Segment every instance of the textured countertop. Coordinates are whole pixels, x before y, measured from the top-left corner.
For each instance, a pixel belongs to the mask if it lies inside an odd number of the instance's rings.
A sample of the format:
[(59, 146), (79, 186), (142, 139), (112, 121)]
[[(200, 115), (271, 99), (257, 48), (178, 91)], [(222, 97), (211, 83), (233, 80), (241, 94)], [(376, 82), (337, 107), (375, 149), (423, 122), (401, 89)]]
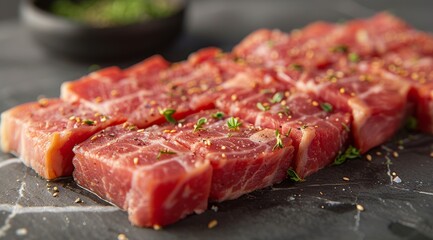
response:
[[(0, 152), (0, 239), (117, 239), (121, 233), (130, 239), (361, 239), (433, 239), (433, 159), (429, 156), (433, 148), (433, 137), (420, 134), (402, 133), (385, 145), (371, 151), (372, 161), (368, 161), (364, 158), (350, 161), (340, 166), (329, 167), (299, 183), (284, 182), (276, 186), (251, 193), (236, 200), (209, 205), (209, 210), (200, 215), (193, 215), (160, 231), (133, 227), (129, 224), (126, 214), (77, 186), (69, 179), (49, 183), (39, 177), (11, 155)], [(377, 11), (388, 10), (405, 19), (419, 29), (433, 32), (430, 1), (363, 1), (363, 5), (353, 1), (224, 1), (192, 1), (190, 5), (186, 31), (176, 44), (162, 54), (171, 60), (185, 59), (189, 53), (205, 46), (217, 46), (228, 50), (250, 32), (261, 27), (278, 28), (286, 31), (297, 28), (316, 20), (338, 21), (355, 17), (369, 16)], [(62, 82), (75, 79), (88, 73), (90, 64), (109, 65), (114, 63), (80, 63), (54, 57), (46, 54), (34, 44), (23, 26), (16, 20), (0, 22), (0, 112), (27, 101), (34, 101), (38, 96), (57, 97)], [(218, 226), (209, 230), (207, 224), (214, 219), (218, 221)], [(139, 59), (114, 64), (128, 66)], [(58, 196), (53, 198), (54, 186), (58, 188)], [(366, 209), (360, 212), (356, 208), (357, 203)], [(398, 157), (393, 156), (394, 151), (398, 152)], [(82, 202), (76, 203), (77, 197)]]

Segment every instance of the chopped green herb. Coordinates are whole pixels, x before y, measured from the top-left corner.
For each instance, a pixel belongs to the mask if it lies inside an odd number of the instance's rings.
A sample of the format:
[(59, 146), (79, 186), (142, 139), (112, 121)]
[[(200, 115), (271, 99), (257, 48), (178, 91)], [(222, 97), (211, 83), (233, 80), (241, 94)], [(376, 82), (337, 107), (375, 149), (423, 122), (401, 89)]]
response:
[(163, 150), (159, 150), (159, 151), (156, 157), (157, 159), (161, 159), (159, 158), (164, 154), (168, 154), (172, 155), (177, 153), (176, 152), (168, 150), (169, 149), (165, 149)]
[(266, 42), (268, 43), (267, 44), (269, 48), (272, 48), (274, 45), (275, 44), (274, 41), (270, 40)]
[(281, 135), (278, 129), (275, 132), (276, 139), (276, 143), (273, 148), (273, 151), (278, 148), (282, 149), (284, 147), (281, 137)]
[(239, 122), (238, 118), (231, 117), (227, 120), (227, 124), (230, 130), (238, 130), (239, 128), (242, 124), (243, 123)]
[(304, 129), (308, 128), (308, 125), (302, 125), (300, 128), (300, 129)]
[(220, 112), (215, 112), (217, 113), (212, 114), (212, 118), (216, 119), (220, 119), (219, 120), (223, 118), (224, 117), (224, 113)]
[(332, 52), (339, 53), (347, 53), (349, 49), (348, 46), (344, 45), (338, 45), (332, 48), (331, 49)]
[(199, 119), (198, 119), (197, 123), (194, 125), (194, 129), (193, 132), (195, 132), (203, 129), (203, 125), (207, 122), (207, 119), (203, 117)]
[(284, 105), (283, 107), (282, 105), (282, 109), (277, 113), (285, 114), (283, 115), (289, 116), (290, 111), (289, 107)]
[(320, 103), (320, 108), (321, 106), (322, 110), (328, 113), (332, 112), (333, 111), (333, 107), (330, 103), (326, 103), (326, 102), (324, 103)]
[(418, 125), (418, 122), (416, 118), (412, 116), (410, 116), (406, 121), (406, 125), (405, 123), (406, 128), (410, 130), (414, 130), (417, 129)]
[(267, 94), (272, 92), (271, 89), (262, 89), (261, 91), (260, 89), (260, 94)]
[(302, 65), (298, 64), (292, 64), (291, 63), (290, 68), (299, 72), (301, 72), (305, 69), (304, 68)]
[(259, 102), (258, 101), (257, 105), (256, 105), (259, 110), (263, 111), (267, 111), (271, 108), (270, 107), (269, 105), (266, 105), (266, 106)]
[(348, 58), (350, 62), (352, 62), (356, 63), (360, 61), (360, 56), (356, 53), (352, 52), (348, 54)]
[(300, 178), (298, 174), (291, 168), (290, 167), (287, 171), (287, 175), (292, 181), (297, 182), (301, 182), (305, 181), (304, 179)]
[(161, 110), (160, 109), (160, 114), (164, 116), (167, 121), (171, 123), (175, 123), (177, 122), (175, 118), (174, 120), (173, 114), (177, 111), (176, 110), (168, 108), (167, 109)]
[(350, 129), (348, 125), (344, 123), (341, 123), (345, 131), (350, 132)]
[(96, 122), (92, 120), (86, 119), (87, 120), (83, 120), (83, 122), (85, 125), (92, 126), (96, 124)]
[(344, 153), (340, 153), (339, 156), (335, 159), (334, 164), (335, 165), (339, 165), (343, 163), (348, 159), (353, 159), (357, 158), (361, 156), (360, 151), (356, 148), (352, 146), (349, 146), (345, 151)]
[(153, 1), (147, 0), (88, 0), (84, 1), (70, 0), (57, 0), (52, 2), (50, 10), (55, 14), (69, 19), (99, 27), (105, 27), (125, 25), (147, 20), (161, 18), (171, 15), (176, 9), (176, 7), (169, 3), (173, 1), (163, 0)]
[(89, 66), (88, 69), (89, 72), (93, 72), (98, 70), (101, 69), (101, 66), (97, 64), (93, 64)]
[(273, 99), (268, 100), (272, 103), (277, 103), (281, 102), (284, 96), (283, 94), (284, 93), (279, 92), (275, 93), (273, 97), (271, 98)]
[(292, 131), (292, 128), (288, 129), (290, 130), (284, 135), (287, 137), (289, 137)]

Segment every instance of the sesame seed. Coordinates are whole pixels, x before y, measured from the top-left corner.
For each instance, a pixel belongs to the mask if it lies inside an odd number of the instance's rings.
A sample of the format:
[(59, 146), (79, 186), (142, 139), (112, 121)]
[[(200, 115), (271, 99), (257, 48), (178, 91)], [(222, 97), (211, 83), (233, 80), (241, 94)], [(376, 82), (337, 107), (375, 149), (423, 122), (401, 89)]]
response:
[(223, 153), (220, 155), (224, 158), (226, 158), (226, 155), (227, 154)]
[(346, 177), (341, 178), (345, 181), (349, 181), (350, 179), (347, 177)]
[(345, 89), (344, 88), (340, 88), (339, 91), (342, 95), (343, 94), (345, 93)]
[(226, 149), (226, 146), (221, 146), (221, 149), (224, 150)]
[[(381, 156), (383, 154), (381, 152), (377, 151), (376, 154), (377, 156)], [(433, 152), (432, 153), (433, 155)], [(432, 155), (432, 157), (433, 157), (433, 156)]]
[(58, 197), (59, 193), (57, 192), (55, 192), (51, 195), (54, 197)]
[(356, 204), (356, 209), (359, 211), (364, 211), (365, 209), (362, 205), (358, 204)]
[(111, 90), (110, 94), (112, 95), (110, 96), (116, 96), (120, 93), (116, 90)]
[(366, 158), (368, 161), (372, 161), (372, 157), (369, 153), (368, 155), (367, 153)]
[(99, 136), (100, 135), (95, 135), (91, 137), (90, 140), (92, 141), (96, 140)]
[(315, 106), (319, 106), (319, 103), (316, 101), (312, 101), (312, 105)]
[(48, 104), (48, 99), (44, 98), (42, 98), (38, 100), (38, 104), (42, 107), (46, 107)]
[(400, 157), (399, 156), (398, 151), (397, 153), (395, 150), (392, 154), (394, 158)]
[(210, 229), (214, 228), (218, 225), (218, 221), (214, 219), (215, 220), (210, 221), (208, 224), (208, 228)]
[(433, 157), (433, 152), (430, 152), (430, 157)]
[(133, 162), (136, 166), (137, 165), (139, 160), (136, 156), (133, 160)]
[(82, 203), (82, 200), (80, 198), (76, 198), (74, 202), (75, 203)]
[(161, 226), (156, 224), (157, 225), (153, 225), (153, 229), (157, 231), (162, 229), (162, 227)]
[(56, 185), (53, 189), (53, 191), (58, 192), (59, 190), (57, 186)]
[(176, 133), (178, 131), (174, 129), (169, 132), (171, 133)]
[(103, 100), (101, 96), (99, 96), (95, 98), (94, 101), (94, 102), (99, 103), (103, 101), (101, 100)]
[(231, 99), (232, 101), (236, 101), (237, 100), (237, 96), (238, 95), (235, 94), (231, 95)]
[(137, 130), (138, 133), (144, 132), (146, 130), (142, 129)]
[(20, 228), (16, 230), (16, 235), (18, 236), (22, 236), (27, 235), (28, 231), (26, 228)]
[(127, 236), (124, 234), (122, 233), (118, 235), (117, 238), (119, 240), (128, 240)]

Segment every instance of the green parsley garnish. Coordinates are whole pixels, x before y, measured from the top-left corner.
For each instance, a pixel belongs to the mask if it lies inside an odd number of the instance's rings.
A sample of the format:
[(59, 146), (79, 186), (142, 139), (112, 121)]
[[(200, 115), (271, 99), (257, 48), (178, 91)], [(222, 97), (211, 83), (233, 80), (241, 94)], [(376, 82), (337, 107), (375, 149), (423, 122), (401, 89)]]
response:
[(291, 168), (290, 167), (287, 171), (287, 175), (292, 181), (297, 182), (301, 182), (305, 181), (304, 179), (300, 178), (298, 174)]
[(217, 113), (212, 114), (212, 118), (216, 119), (220, 119), (219, 120), (223, 118), (224, 117), (224, 113), (220, 112), (215, 112)]
[(279, 92), (275, 93), (273, 97), (271, 98), (273, 99), (268, 100), (272, 103), (277, 103), (281, 102), (284, 96), (283, 94), (284, 93)]
[(227, 120), (227, 124), (230, 130), (238, 130), (239, 128), (242, 124), (243, 123), (239, 122), (238, 118), (231, 117)]
[(299, 72), (301, 72), (305, 69), (304, 68), (302, 65), (298, 64), (292, 64), (291, 63), (290, 68)]
[(290, 111), (289, 107), (284, 105), (283, 107), (282, 105), (282, 109), (277, 113), (279, 114), (283, 114), (287, 116), (289, 116)]
[(267, 94), (272, 92), (271, 89), (261, 89), (260, 92), (260, 94)]
[(348, 132), (350, 132), (350, 129), (348, 125), (344, 123), (341, 123), (345, 131), (346, 130)]
[(282, 149), (284, 147), (281, 137), (281, 135), (278, 129), (275, 132), (276, 139), (276, 143), (273, 148), (273, 151), (278, 148)]
[(271, 108), (270, 107), (269, 105), (266, 105), (266, 106), (259, 102), (258, 101), (257, 105), (256, 105), (259, 110), (263, 111), (267, 111)]
[(274, 41), (270, 40), (266, 42), (268, 43), (267, 44), (269, 48), (272, 48), (274, 45), (275, 44)]
[(195, 132), (203, 129), (203, 125), (207, 122), (207, 119), (203, 117), (199, 119), (198, 119), (197, 123), (194, 125), (194, 129), (193, 132)]
[(163, 115), (167, 121), (171, 123), (175, 123), (177, 122), (175, 118), (174, 120), (173, 114), (177, 111), (176, 110), (168, 108), (167, 108), (163, 110), (161, 110), (159, 111), (161, 115)]
[(339, 53), (347, 53), (349, 49), (348, 46), (344, 45), (338, 45), (332, 48), (331, 49), (332, 52)]
[(163, 150), (159, 150), (159, 151), (156, 157), (157, 159), (161, 159), (159, 158), (164, 154), (168, 154), (172, 155), (177, 153), (176, 152), (168, 150), (169, 149), (165, 149)]
[(322, 110), (328, 113), (332, 112), (333, 111), (333, 107), (330, 103), (326, 103), (326, 102), (324, 103), (320, 103), (320, 108), (321, 106)]
[(86, 119), (87, 120), (83, 120), (83, 122), (85, 125), (92, 126), (96, 124), (96, 122), (92, 120)]
[(348, 54), (348, 58), (350, 62), (352, 62), (356, 63), (360, 61), (360, 56), (356, 53), (352, 52)]
[(302, 125), (300, 128), (300, 129), (304, 129), (308, 128), (308, 125), (304, 124), (306, 125)]
[(406, 128), (410, 130), (414, 130), (417, 129), (418, 125), (418, 122), (416, 118), (412, 116), (410, 116), (406, 121), (406, 125), (405, 123)]
[(357, 158), (361, 156), (360, 151), (356, 148), (352, 146), (349, 146), (345, 151), (344, 153), (340, 153), (338, 157), (335, 160), (333, 164), (335, 165), (339, 165), (343, 163), (348, 159), (353, 159)]

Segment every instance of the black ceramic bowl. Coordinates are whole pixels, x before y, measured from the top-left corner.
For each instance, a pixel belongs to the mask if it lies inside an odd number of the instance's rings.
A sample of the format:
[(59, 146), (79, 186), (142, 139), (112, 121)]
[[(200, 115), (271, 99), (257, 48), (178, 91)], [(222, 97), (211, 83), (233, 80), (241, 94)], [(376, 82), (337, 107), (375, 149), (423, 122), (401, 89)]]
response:
[(177, 4), (178, 8), (173, 14), (165, 18), (149, 20), (124, 26), (100, 28), (73, 21), (51, 13), (48, 9), (53, 0), (22, 0), (20, 10), (22, 19), (31, 32), (36, 41), (42, 46), (50, 52), (71, 58), (83, 60), (111, 60), (121, 58), (143, 56), (154, 53), (162, 49), (172, 42), (181, 32), (183, 25), (186, 6), (186, 1), (182, 0), (173, 0), (173, 4)]

